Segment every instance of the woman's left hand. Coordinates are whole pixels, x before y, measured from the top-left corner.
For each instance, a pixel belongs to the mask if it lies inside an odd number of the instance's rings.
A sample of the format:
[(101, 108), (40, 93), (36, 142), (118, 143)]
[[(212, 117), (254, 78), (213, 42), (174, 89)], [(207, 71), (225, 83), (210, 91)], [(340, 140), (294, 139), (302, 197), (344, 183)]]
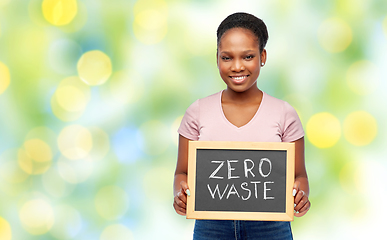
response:
[(302, 217), (303, 216), (307, 213), (310, 208), (311, 204), (308, 198), (308, 195), (301, 189), (300, 188), (300, 183), (299, 181), (295, 181), (293, 189), (294, 203), (295, 205), (294, 209), (295, 211), (294, 216), (298, 217)]

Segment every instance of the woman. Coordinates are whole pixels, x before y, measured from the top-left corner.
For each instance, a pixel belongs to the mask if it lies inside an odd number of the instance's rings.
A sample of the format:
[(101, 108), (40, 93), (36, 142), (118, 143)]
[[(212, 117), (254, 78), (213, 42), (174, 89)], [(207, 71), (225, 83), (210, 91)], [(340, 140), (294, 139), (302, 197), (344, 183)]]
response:
[[(186, 215), (186, 208), (187, 194), (190, 194), (187, 184), (188, 146), (189, 140), (224, 141), (281, 142), (295, 142), (295, 180), (293, 193), (295, 206), (295, 216), (299, 217), (304, 215), (310, 209), (309, 194), (309, 187), (304, 158), (304, 132), (297, 113), (288, 103), (270, 96), (258, 88), (257, 83), (261, 68), (265, 65), (267, 57), (265, 47), (268, 37), (266, 26), (262, 20), (250, 14), (244, 13), (235, 13), (223, 20), (217, 31), (217, 64), (220, 75), (227, 86), (225, 90), (194, 102), (187, 110), (178, 131), (179, 135), (178, 160), (175, 173), (174, 188), (174, 208), (179, 215)], [(289, 222), (261, 221), (196, 220), (194, 232), (194, 239), (293, 239)]]

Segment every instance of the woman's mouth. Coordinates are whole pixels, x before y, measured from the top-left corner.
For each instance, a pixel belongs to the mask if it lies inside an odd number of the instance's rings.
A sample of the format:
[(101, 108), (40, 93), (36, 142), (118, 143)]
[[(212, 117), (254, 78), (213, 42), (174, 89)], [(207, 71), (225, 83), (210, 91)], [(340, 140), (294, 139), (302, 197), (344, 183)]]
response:
[(243, 83), (247, 78), (249, 75), (244, 75), (240, 76), (230, 76), (230, 77), (234, 83), (239, 84)]

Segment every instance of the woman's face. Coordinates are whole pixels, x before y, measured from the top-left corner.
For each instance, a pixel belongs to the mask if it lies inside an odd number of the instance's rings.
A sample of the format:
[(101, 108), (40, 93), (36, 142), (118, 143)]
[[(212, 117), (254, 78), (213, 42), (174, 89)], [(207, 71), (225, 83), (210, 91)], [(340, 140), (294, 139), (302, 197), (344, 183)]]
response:
[(261, 62), (265, 63), (266, 59), (266, 50), (263, 50), (260, 54), (259, 44), (257, 41), (257, 37), (249, 30), (241, 28), (233, 28), (226, 31), (221, 38), (218, 48), (217, 59), (217, 63), (221, 77), (227, 85), (228, 88), (236, 92), (244, 92), (253, 88), (257, 89), (256, 82), (260, 72)]

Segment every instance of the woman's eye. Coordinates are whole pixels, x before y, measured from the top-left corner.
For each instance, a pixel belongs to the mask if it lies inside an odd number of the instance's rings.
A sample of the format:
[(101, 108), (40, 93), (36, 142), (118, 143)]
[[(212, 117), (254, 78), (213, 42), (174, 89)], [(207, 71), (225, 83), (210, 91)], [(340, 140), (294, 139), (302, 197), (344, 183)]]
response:
[(227, 61), (231, 59), (228, 57), (222, 57), (222, 60)]
[(249, 55), (249, 56), (244, 57), (248, 60), (252, 59), (253, 58), (255, 57), (253, 55)]

